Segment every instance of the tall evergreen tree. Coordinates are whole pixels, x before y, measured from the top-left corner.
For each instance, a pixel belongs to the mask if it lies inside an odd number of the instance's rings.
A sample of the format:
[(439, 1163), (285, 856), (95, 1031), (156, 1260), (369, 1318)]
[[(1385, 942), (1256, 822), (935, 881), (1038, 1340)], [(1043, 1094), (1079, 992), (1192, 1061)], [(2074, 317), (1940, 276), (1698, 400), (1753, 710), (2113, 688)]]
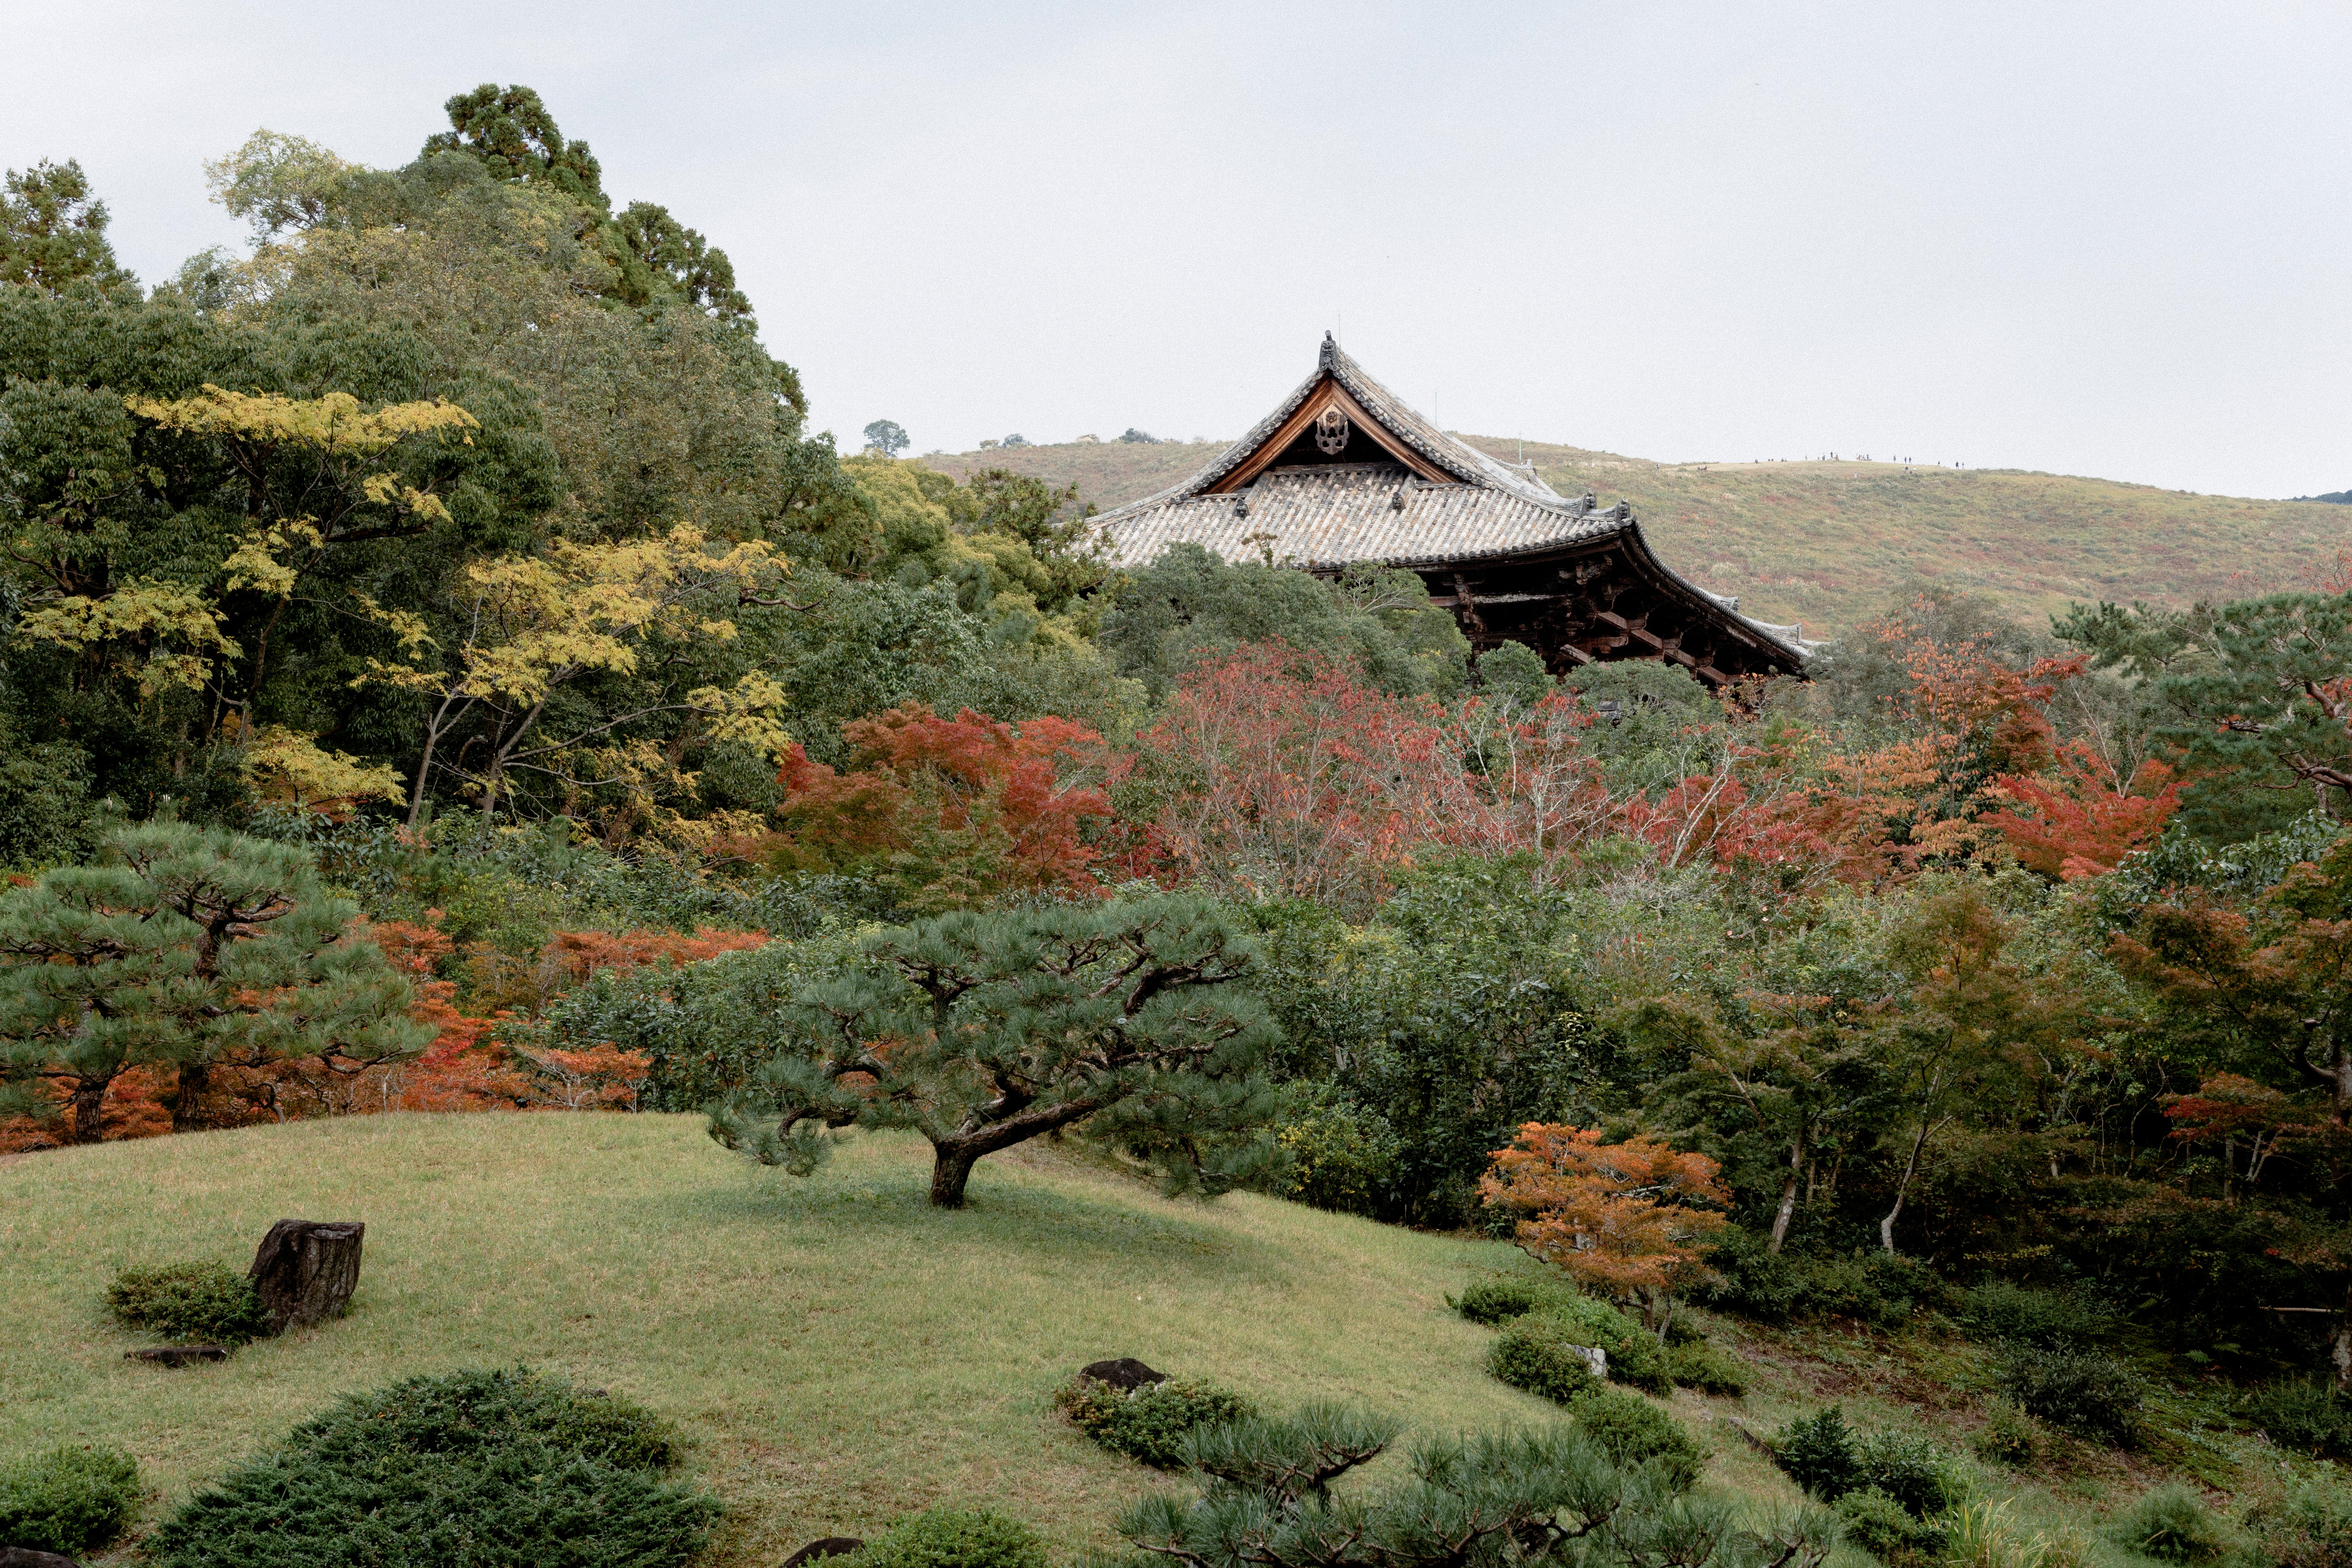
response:
[(54, 293), (75, 282), (87, 281), (104, 288), (135, 281), (118, 263), (105, 234), (110, 217), (105, 205), (92, 196), (88, 179), (76, 159), (60, 164), (45, 161), (26, 171), (7, 170), (4, 194), (0, 194), (0, 283), (26, 284)]

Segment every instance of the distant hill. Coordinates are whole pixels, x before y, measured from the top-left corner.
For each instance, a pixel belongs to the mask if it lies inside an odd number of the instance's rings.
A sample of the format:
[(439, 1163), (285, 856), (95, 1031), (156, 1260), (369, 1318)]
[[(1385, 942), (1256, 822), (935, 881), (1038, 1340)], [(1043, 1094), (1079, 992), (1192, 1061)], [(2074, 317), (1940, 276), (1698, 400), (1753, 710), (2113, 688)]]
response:
[[(1661, 463), (1562, 446), (1526, 443), (1525, 457), (1563, 495), (1592, 490), (1603, 504), (1625, 497), (1664, 560), (1705, 588), (1739, 595), (1742, 610), (1771, 622), (1802, 621), (1808, 636), (1835, 636), (1874, 613), (1904, 584), (1929, 581), (1988, 595), (2021, 619), (2036, 622), (2073, 600), (2138, 600), (2174, 605), (2301, 586), (2352, 537), (2346, 508), (2320, 500), (2263, 500), (2199, 495), (2115, 481), (2011, 470), (1968, 470), (1864, 462)], [(1040, 446), (926, 458), (930, 466), (961, 476), (992, 465), (1079, 486), (1082, 496), (1105, 510), (1176, 483), (1223, 448), (1221, 444), (1101, 444)], [(1463, 438), (1507, 461), (1522, 450), (1516, 441), (1470, 436)]]

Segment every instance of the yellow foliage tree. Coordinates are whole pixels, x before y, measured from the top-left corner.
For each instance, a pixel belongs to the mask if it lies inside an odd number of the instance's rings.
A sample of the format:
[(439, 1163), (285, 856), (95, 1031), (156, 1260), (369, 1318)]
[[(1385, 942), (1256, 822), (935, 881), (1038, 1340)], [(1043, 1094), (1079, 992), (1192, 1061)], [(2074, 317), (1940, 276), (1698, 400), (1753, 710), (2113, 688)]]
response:
[[(356, 685), (377, 684), (419, 693), (433, 700), (410, 795), (409, 822), (415, 824), (434, 770), (456, 775), (478, 789), (485, 816), (493, 814), (517, 772), (541, 773), (573, 792), (616, 784), (641, 801), (660, 784), (691, 783), (677, 768), (687, 733), (747, 742), (781, 761), (792, 743), (779, 719), (786, 700), (778, 683), (754, 670), (728, 687), (702, 686), (680, 694), (656, 685), (638, 702), (602, 712), (592, 722), (547, 728), (550, 701), (562, 688), (593, 674), (640, 675), (692, 639), (733, 640), (737, 627), (729, 612), (746, 604), (773, 604), (790, 566), (763, 542), (718, 545), (695, 528), (681, 525), (661, 536), (605, 545), (556, 542), (545, 555), (495, 557), (465, 567), (452, 604), (460, 637), (445, 650), (419, 616), (362, 601), (367, 613), (395, 633), (404, 657), (397, 662), (372, 658)], [(627, 732), (666, 717), (684, 723), (664, 744)], [(453, 754), (445, 742), (463, 729), (467, 743)]]

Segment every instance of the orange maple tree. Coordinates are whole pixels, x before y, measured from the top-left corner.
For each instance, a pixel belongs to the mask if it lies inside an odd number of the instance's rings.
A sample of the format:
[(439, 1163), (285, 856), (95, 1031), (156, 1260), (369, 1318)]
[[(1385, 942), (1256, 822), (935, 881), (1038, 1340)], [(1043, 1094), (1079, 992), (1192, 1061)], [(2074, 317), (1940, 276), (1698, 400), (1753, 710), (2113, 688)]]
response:
[(2163, 761), (2147, 759), (2126, 780), (2087, 742), (2071, 740), (2057, 747), (2056, 768), (2037, 777), (2005, 774), (1996, 780), (1995, 790), (2023, 809), (1990, 812), (1982, 820), (2001, 832), (2021, 864), (2042, 874), (2074, 882), (2112, 869), (2126, 856), (2156, 841), (2178, 808), (2186, 781)]
[(918, 910), (942, 910), (977, 903), (1016, 890), (1097, 891), (1103, 835), (1114, 814), (1101, 784), (1108, 756), (1100, 735), (1083, 725), (1052, 715), (1013, 724), (965, 709), (950, 720), (911, 701), (891, 710), (845, 723), (841, 731), (852, 748), (851, 772), (842, 773), (793, 747), (778, 775), (788, 795), (779, 810), (786, 829), (764, 857), (780, 870), (858, 872), (891, 883)]
[(1645, 1135), (1604, 1144), (1600, 1130), (1529, 1121), (1522, 1126), (1511, 1147), (1495, 1152), (1479, 1190), (1486, 1202), (1520, 1215), (1515, 1239), (1531, 1257), (1561, 1268), (1583, 1286), (1639, 1299), (1653, 1327), (1676, 1290), (1707, 1277), (1708, 1237), (1724, 1228), (1732, 1194), (1721, 1181), (1717, 1163), (1701, 1153), (1678, 1152), (1662, 1139)]

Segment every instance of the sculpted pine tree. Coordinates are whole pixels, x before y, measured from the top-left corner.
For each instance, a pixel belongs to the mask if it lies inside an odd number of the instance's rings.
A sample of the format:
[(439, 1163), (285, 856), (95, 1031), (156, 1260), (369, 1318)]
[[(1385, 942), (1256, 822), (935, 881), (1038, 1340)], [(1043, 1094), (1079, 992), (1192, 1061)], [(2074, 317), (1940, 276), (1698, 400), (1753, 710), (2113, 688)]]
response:
[(787, 1010), (787, 1037), (748, 1089), (712, 1108), (712, 1136), (761, 1163), (809, 1175), (829, 1152), (828, 1127), (910, 1128), (935, 1147), (931, 1203), (959, 1208), (971, 1168), (984, 1156), (1093, 1118), (1093, 1131), (1153, 1156), (1176, 1189), (1224, 1191), (1265, 1159), (1265, 1144), (1246, 1135), (1271, 1120), (1274, 1098), (1259, 1067), (1276, 1030), (1255, 996), (1242, 986), (1256, 954), (1205, 900), (1171, 897), (1100, 906), (954, 914), (877, 939), (856, 973), (809, 992)]
[(174, 1131), (193, 1125), (215, 1070), (308, 1058), (345, 1073), (423, 1050), (434, 1033), (406, 1018), (412, 990), (374, 943), (349, 934), (356, 906), (325, 890), (308, 856), (293, 847), (177, 824), (147, 824), (110, 834), (97, 863), (55, 870), (0, 899), (0, 1068), (18, 1093), (41, 1079), (68, 1094), (76, 1142), (96, 1142), (107, 1087), (133, 1066), (176, 1069)]

